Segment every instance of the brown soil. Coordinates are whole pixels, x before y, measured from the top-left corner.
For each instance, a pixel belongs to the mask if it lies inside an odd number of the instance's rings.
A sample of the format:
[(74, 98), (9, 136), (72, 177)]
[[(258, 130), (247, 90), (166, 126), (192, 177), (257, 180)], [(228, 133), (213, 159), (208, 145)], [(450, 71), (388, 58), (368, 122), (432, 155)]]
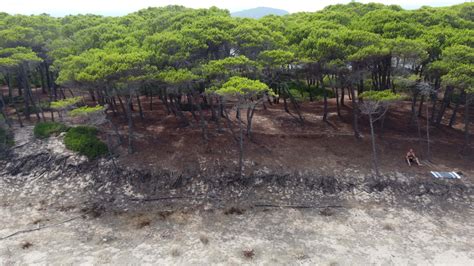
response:
[[(293, 172), (318, 169), (321, 173), (333, 174), (348, 168), (357, 169), (363, 173), (369, 173), (371, 169), (371, 148), (369, 127), (367, 118), (361, 117), (359, 125), (363, 138), (358, 140), (353, 136), (352, 125), (352, 109), (350, 100), (346, 98), (346, 106), (341, 107), (341, 117), (337, 116), (335, 99), (329, 99), (329, 114), (327, 123), (322, 121), (323, 107), (322, 102), (306, 102), (301, 105), (301, 112), (305, 120), (303, 126), (297, 119), (296, 112), (290, 107), (291, 113), (286, 113), (282, 103), (270, 106), (265, 110), (260, 106), (254, 116), (252, 141), (246, 139), (244, 149), (245, 173), (266, 167), (275, 171)], [(178, 118), (172, 115), (168, 115), (164, 106), (155, 96), (151, 110), (147, 97), (141, 97), (145, 119), (140, 119), (136, 102), (134, 108), (135, 154), (127, 155), (125, 143), (118, 151), (122, 162), (135, 168), (168, 170), (179, 172), (216, 172), (237, 168), (238, 148), (223, 118), (221, 122), (224, 132), (218, 134), (214, 122), (210, 121), (210, 110), (203, 111), (209, 122), (209, 143), (203, 140), (198, 121), (194, 121), (190, 112), (185, 113), (193, 125), (183, 128)], [(471, 176), (474, 171), (472, 164), (474, 152), (469, 155), (464, 155), (460, 152), (464, 146), (463, 108), (459, 108), (455, 126), (451, 128), (447, 126), (453, 110), (448, 108), (440, 127), (430, 129), (431, 139), (432, 163), (423, 166), (409, 167), (404, 160), (405, 152), (412, 147), (422, 161), (426, 160), (426, 121), (424, 115), (420, 119), (422, 140), (419, 139), (416, 127), (410, 123), (410, 102), (404, 101), (391, 106), (382, 129), (380, 124), (376, 125), (376, 139), (381, 171), (387, 173), (395, 171), (428, 176), (429, 171), (460, 171)], [(127, 124), (124, 115), (120, 113), (112, 118), (124, 137), (127, 133)], [(234, 111), (230, 111), (234, 129), (238, 129)], [(40, 89), (36, 89), (35, 93), (46, 101), (47, 96), (40, 93)], [(31, 122), (37, 121), (32, 113)], [(10, 115), (16, 118), (12, 109)], [(8, 91), (3, 87), (4, 94)], [(45, 113), (47, 118), (51, 114)]]
[[(322, 122), (322, 102), (310, 102), (302, 104), (301, 111), (305, 120), (304, 126), (297, 120), (295, 111), (289, 114), (284, 111), (283, 104), (268, 106), (266, 110), (259, 108), (254, 116), (252, 141), (246, 140), (244, 146), (245, 169), (247, 173), (266, 167), (273, 170), (292, 171), (302, 171), (314, 169), (329, 174), (349, 168), (358, 169), (363, 173), (371, 172), (371, 154), (370, 133), (367, 119), (363, 117), (359, 123), (363, 138), (358, 140), (353, 136), (351, 107), (349, 103), (341, 111), (341, 117), (337, 116), (335, 100), (329, 100), (329, 123)], [(198, 122), (193, 120), (193, 126), (181, 127), (178, 119), (172, 115), (167, 115), (161, 103), (155, 103), (151, 112), (148, 104), (143, 104), (145, 108), (145, 120), (140, 119), (137, 113), (134, 119), (136, 132), (135, 145), (136, 152), (132, 155), (126, 155), (124, 145), (121, 154), (122, 161), (139, 168), (166, 168), (173, 171), (194, 170), (203, 171), (236, 168), (238, 156), (238, 147), (224, 121), (220, 120), (226, 132), (218, 134), (213, 121), (209, 123), (210, 142), (205, 143)], [(415, 126), (410, 125), (410, 102), (401, 102), (392, 106), (384, 122), (384, 129), (378, 124), (376, 128), (378, 153), (382, 172), (390, 172), (397, 171), (428, 176), (428, 171), (460, 171), (468, 173), (474, 170), (472, 163), (473, 156), (461, 155), (460, 151), (463, 147), (463, 131), (458, 123), (453, 129), (443, 125), (438, 128), (431, 127), (430, 132), (431, 136), (432, 164), (414, 167), (409, 167), (404, 160), (405, 154), (409, 148), (414, 148), (421, 160), (426, 159), (426, 140), (420, 140)], [(123, 115), (113, 118), (125, 134), (127, 128)], [(422, 116), (421, 121), (421, 133), (424, 139), (426, 120)], [(233, 119), (234, 129), (237, 133), (237, 121)], [(462, 121), (462, 111), (456, 121)], [(450, 117), (451, 110), (447, 111), (446, 117)], [(206, 116), (210, 118), (210, 111), (206, 111)], [(235, 113), (231, 111), (231, 117), (235, 118)], [(188, 113), (188, 118), (192, 121), (192, 115)]]

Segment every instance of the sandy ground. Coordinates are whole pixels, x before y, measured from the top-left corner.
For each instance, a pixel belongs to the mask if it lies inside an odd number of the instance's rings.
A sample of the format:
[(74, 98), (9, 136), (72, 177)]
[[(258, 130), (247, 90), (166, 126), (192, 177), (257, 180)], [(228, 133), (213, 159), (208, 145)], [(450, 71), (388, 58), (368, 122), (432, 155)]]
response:
[[(81, 264), (136, 265), (200, 265), (204, 264), (225, 265), (255, 264), (260, 265), (401, 265), (413, 264), (420, 265), (472, 265), (474, 261), (474, 226), (472, 222), (472, 209), (463, 211), (434, 209), (421, 211), (403, 207), (389, 207), (382, 204), (334, 209), (329, 213), (315, 209), (266, 209), (258, 208), (246, 210), (241, 214), (226, 214), (221, 210), (182, 210), (166, 212), (162, 209), (154, 208), (138, 212), (127, 211), (104, 214), (98, 218), (82, 217), (61, 225), (15, 236), (0, 242), (0, 265), (22, 265), (26, 264), (49, 265)], [(21, 229), (56, 223), (81, 214), (73, 211), (53, 211), (29, 204), (25, 206), (4, 206), (0, 208), (1, 223), (0, 237)], [(255, 255), (248, 257), (244, 255), (246, 251)], [(25, 248), (24, 243), (31, 243), (31, 247)]]
[[(65, 176), (60, 168), (72, 164), (80, 166), (84, 159), (64, 149), (57, 138), (45, 142), (33, 142), (30, 127), (23, 129), (24, 134), (16, 134), (16, 145), (26, 159), (28, 154), (49, 156), (48, 163), (53, 166), (46, 171), (27, 163), (22, 167), (32, 168), (34, 172), (10, 176), (0, 175), (0, 265), (208, 265), (238, 265), (245, 264), (268, 265), (408, 265), (474, 265), (474, 208), (472, 204), (472, 195), (465, 195), (465, 202), (457, 204), (455, 198), (431, 200), (427, 195), (420, 197), (422, 202), (425, 198), (429, 204), (409, 203), (386, 197), (389, 193), (380, 194), (385, 200), (358, 190), (350, 195), (343, 195), (332, 203), (344, 207), (325, 209), (266, 208), (235, 206), (243, 209), (229, 213), (229, 206), (181, 204), (179, 200), (130, 205), (120, 208), (105, 209), (95, 214), (84, 209), (94, 183), (101, 179), (88, 176)], [(46, 227), (40, 230), (19, 234), (5, 239), (1, 239), (17, 231), (39, 228)], [(285, 200), (285, 195), (270, 190), (263, 194), (273, 194)]]

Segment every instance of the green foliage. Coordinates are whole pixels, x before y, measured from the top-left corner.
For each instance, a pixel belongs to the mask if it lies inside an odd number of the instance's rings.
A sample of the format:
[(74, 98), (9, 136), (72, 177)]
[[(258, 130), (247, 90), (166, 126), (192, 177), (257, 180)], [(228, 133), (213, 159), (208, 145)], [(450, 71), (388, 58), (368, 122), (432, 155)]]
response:
[(217, 94), (229, 96), (237, 96), (242, 95), (240, 96), (253, 95), (260, 95), (266, 92), (270, 92), (269, 87), (265, 84), (257, 80), (252, 80), (247, 78), (235, 76), (229, 79), (226, 83), (224, 83), (222, 87), (216, 90)]
[[(299, 12), (282, 17), (270, 16), (258, 20), (233, 18), (228, 11), (216, 8), (194, 9), (178, 6), (150, 8), (120, 17), (105, 17), (93, 15), (79, 15), (56, 18), (44, 14), (29, 16), (0, 14), (0, 76), (9, 77), (14, 88), (54, 82), (62, 86), (76, 89), (99, 90), (107, 96), (135, 91), (143, 93), (145, 87), (154, 90), (182, 93), (188, 92), (190, 88), (199, 93), (210, 87), (207, 91), (227, 95), (260, 94), (268, 90), (264, 82), (273, 88), (292, 82), (309, 81), (323, 81), (326, 88), (363, 85), (364, 89), (383, 90), (391, 88), (394, 80), (396, 90), (413, 87), (412, 74), (431, 83), (441, 80), (443, 86), (454, 86), (458, 90), (471, 91), (473, 86), (474, 3), (467, 3), (440, 8), (425, 7), (415, 10), (403, 10), (400, 6), (369, 3), (353, 3), (331, 5), (317, 12)], [(327, 91), (320, 88), (305, 89), (305, 84), (289, 90), (302, 100), (312, 95), (315, 99)], [(66, 109), (79, 102), (72, 99), (51, 103), (51, 109)], [(87, 114), (95, 109), (84, 108), (70, 113), (74, 115)], [(55, 79), (47, 81), (44, 75), (46, 68)], [(228, 79), (234, 76), (247, 77), (247, 80)], [(41, 105), (43, 110), (49, 109)]]
[(158, 75), (158, 79), (170, 85), (178, 85), (180, 84), (192, 82), (194, 80), (198, 80), (199, 76), (186, 69), (169, 69), (169, 70), (161, 72)]
[(74, 97), (68, 98), (61, 100), (51, 102), (50, 106), (51, 106), (52, 109), (65, 109), (70, 107), (82, 101), (82, 97), (77, 96), (79, 97)]
[(289, 90), (293, 97), (299, 102), (301, 102), (306, 101), (310, 99), (309, 94), (309, 92), (305, 90), (301, 89), (294, 88), (290, 88)]
[(12, 132), (9, 130), (5, 129), (2, 127), (0, 127), (0, 146), (5, 147), (9, 147), (14, 145), (14, 141)]
[(268, 51), (263, 51), (259, 56), (261, 61), (266, 65), (273, 66), (283, 66), (288, 65), (295, 61), (296, 60), (295, 55), (294, 53), (290, 51), (278, 50), (266, 50)]
[(360, 98), (365, 100), (383, 102), (393, 101), (401, 99), (401, 95), (393, 93), (391, 90), (385, 90), (383, 91), (366, 91), (359, 95)]
[(301, 82), (296, 83), (292, 82), (288, 84), (288, 86), (289, 90), (293, 97), (298, 101), (307, 101), (311, 99), (315, 100), (319, 100), (323, 99), (325, 93), (326, 93), (328, 98), (334, 98), (335, 96), (334, 92), (330, 89), (326, 89), (316, 86), (313, 85), (309, 86), (309, 87)]
[(76, 151), (92, 160), (100, 156), (107, 154), (108, 150), (107, 145), (97, 138), (97, 129), (93, 127), (80, 126), (69, 129), (65, 136), (64, 140), (66, 148), (71, 150)]
[(14, 144), (13, 133), (11, 130), (5, 129), (2, 127), (0, 127), (0, 159), (2, 159), (7, 155), (9, 148), (13, 146)]
[(86, 116), (91, 114), (104, 111), (104, 107), (99, 105), (98, 105), (94, 107), (85, 106), (74, 109), (68, 112), (71, 117), (83, 116)]
[(244, 56), (237, 56), (235, 57), (228, 57), (224, 59), (218, 60), (211, 60), (208, 64), (204, 65), (202, 69), (205, 75), (209, 77), (224, 76), (236, 75), (243, 74), (250, 71), (251, 68), (256, 68), (257, 64), (253, 61)]
[(444, 75), (442, 76), (444, 84), (453, 86), (469, 90), (474, 88), (474, 48), (463, 45), (456, 45), (446, 48), (443, 52), (443, 56), (442, 60), (437, 62), (438, 63), (434, 65), (439, 68)]
[(64, 132), (67, 130), (67, 126), (63, 124), (56, 122), (41, 122), (36, 124), (33, 131), (36, 138), (47, 138), (52, 135), (57, 135), (62, 132)]
[(22, 64), (33, 63), (37, 63), (42, 60), (33, 52), (31, 48), (19, 46), (14, 48), (6, 48), (2, 49), (0, 44), (0, 67), (9, 68), (17, 67)]

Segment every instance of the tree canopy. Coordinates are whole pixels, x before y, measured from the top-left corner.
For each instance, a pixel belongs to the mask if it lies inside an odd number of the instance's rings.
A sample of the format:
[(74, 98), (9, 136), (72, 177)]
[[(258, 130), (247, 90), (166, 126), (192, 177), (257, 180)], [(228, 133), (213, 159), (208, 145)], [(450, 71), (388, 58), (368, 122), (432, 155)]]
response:
[[(311, 101), (318, 95), (324, 96), (324, 112), (323, 121), (327, 121), (327, 98), (334, 94), (337, 99), (338, 113), (340, 105), (344, 105), (344, 90), (348, 91), (355, 107), (357, 94), (366, 97), (389, 95), (388, 91), (411, 94), (413, 87), (421, 81), (432, 84), (436, 95), (444, 90), (447, 101), (436, 110), (441, 117), (454, 91), (465, 94), (473, 91), (474, 39), (473, 2), (447, 7), (425, 7), (415, 10), (406, 10), (396, 5), (350, 3), (329, 6), (317, 12), (301, 12), (279, 17), (269, 16), (259, 19), (233, 18), (228, 11), (217, 8), (193, 9), (180, 6), (170, 6), (144, 9), (121, 17), (106, 17), (94, 15), (74, 15), (57, 18), (45, 14), (32, 16), (0, 14), (0, 80), (9, 87), (9, 98), (13, 101), (13, 88), (18, 88), (19, 95), (24, 92), (25, 116), (29, 119), (30, 110), (35, 110), (39, 121), (39, 101), (31, 92), (31, 87), (41, 87), (53, 102), (65, 97), (64, 90), (90, 93), (93, 100), (104, 107), (107, 103), (116, 114), (118, 100), (125, 114), (127, 109), (120, 96), (127, 96), (127, 106), (133, 109), (133, 97), (158, 95), (168, 112), (185, 119), (181, 111), (184, 99), (189, 102), (191, 111), (196, 118), (195, 109), (201, 112), (201, 106), (221, 104), (218, 97), (251, 93), (259, 97), (268, 94), (275, 96), (274, 102), (284, 101), (288, 113), (287, 99), (297, 111), (298, 105), (294, 87), (303, 95), (308, 94)], [(139, 101), (140, 115), (143, 119), (142, 105)], [(354, 108), (354, 122), (359, 112)], [(207, 92), (215, 92), (209, 100)], [(217, 117), (213, 108), (213, 120)], [(201, 126), (205, 125), (201, 116)]]

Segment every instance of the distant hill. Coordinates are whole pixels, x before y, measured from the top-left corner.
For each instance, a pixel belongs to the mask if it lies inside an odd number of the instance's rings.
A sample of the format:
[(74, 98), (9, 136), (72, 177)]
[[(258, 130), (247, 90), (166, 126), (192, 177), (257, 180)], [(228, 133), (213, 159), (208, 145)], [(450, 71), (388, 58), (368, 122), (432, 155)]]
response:
[(268, 15), (273, 15), (282, 16), (288, 14), (289, 14), (289, 12), (285, 10), (278, 9), (266, 7), (259, 7), (255, 8), (231, 13), (232, 17), (253, 18), (257, 19)]

